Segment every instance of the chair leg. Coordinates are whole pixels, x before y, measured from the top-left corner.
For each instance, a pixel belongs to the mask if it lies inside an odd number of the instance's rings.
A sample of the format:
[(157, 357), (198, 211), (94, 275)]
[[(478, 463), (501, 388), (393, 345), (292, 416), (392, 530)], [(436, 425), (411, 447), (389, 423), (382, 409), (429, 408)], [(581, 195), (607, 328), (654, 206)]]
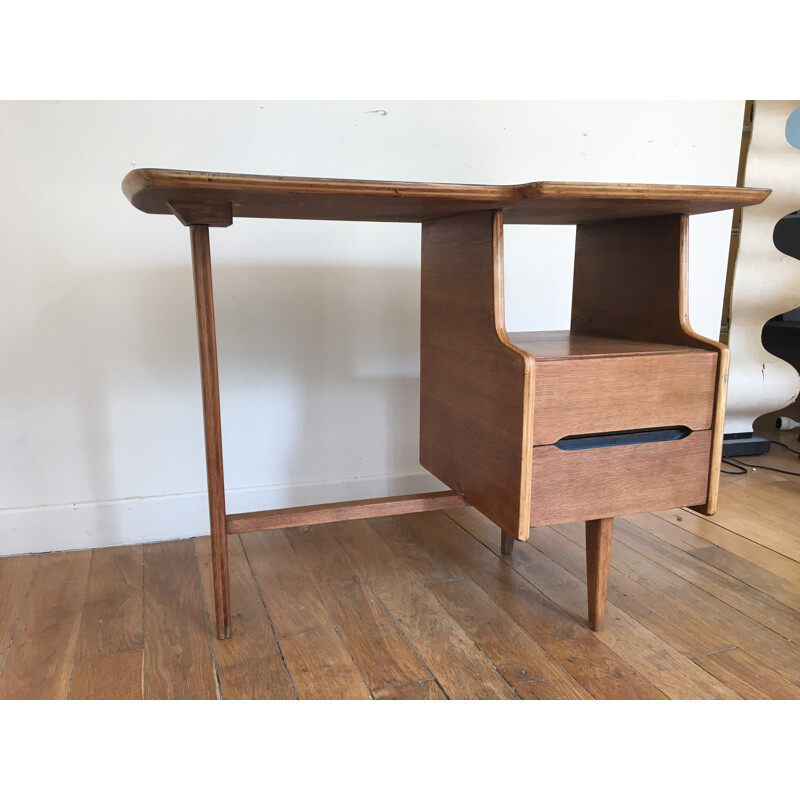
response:
[(506, 532), (505, 530), (501, 530), (501, 552), (504, 554), (511, 554), (513, 550), (515, 539), (511, 534)]
[(587, 582), (588, 598), (588, 614), (590, 627), (596, 631), (602, 630), (604, 621), (611, 548), (613, 523), (613, 518), (605, 518), (596, 520), (589, 520), (585, 522), (586, 533)]

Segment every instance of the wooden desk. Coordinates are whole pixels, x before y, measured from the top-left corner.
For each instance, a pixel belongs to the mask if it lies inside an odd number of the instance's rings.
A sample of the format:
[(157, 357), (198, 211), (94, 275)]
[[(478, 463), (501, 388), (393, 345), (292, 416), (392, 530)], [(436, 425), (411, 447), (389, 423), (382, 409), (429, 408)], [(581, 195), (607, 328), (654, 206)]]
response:
[[(613, 516), (690, 504), (711, 515), (716, 506), (728, 363), (727, 347), (694, 334), (688, 323), (687, 264), (688, 215), (760, 204), (770, 191), (738, 188), (615, 184), (533, 183), (510, 186), (480, 186), (313, 179), (137, 169), (125, 176), (122, 190), (133, 205), (146, 213), (175, 215), (190, 231), (200, 351), (216, 615), (219, 638), (232, 635), (226, 536), (234, 533), (473, 505), (501, 528), (504, 552), (510, 552), (514, 541), (528, 539), (530, 526), (586, 520), (589, 623), (599, 629), (603, 621)], [(422, 266), (420, 462), (452, 491), (226, 516), (213, 299), (208, 227), (227, 227), (237, 217), (422, 223)], [(571, 331), (506, 333), (503, 297), (503, 224), (572, 224), (577, 226)]]

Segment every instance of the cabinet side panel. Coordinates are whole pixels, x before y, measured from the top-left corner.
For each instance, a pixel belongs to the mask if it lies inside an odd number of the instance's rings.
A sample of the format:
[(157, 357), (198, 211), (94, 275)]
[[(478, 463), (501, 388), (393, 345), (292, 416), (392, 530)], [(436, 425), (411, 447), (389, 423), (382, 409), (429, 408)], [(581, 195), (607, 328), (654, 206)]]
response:
[(502, 292), (502, 212), (482, 211), (422, 223), (421, 358), (420, 457), (421, 464), (499, 526), (520, 540), (528, 538), (530, 511), (534, 359), (508, 342), (505, 329)]

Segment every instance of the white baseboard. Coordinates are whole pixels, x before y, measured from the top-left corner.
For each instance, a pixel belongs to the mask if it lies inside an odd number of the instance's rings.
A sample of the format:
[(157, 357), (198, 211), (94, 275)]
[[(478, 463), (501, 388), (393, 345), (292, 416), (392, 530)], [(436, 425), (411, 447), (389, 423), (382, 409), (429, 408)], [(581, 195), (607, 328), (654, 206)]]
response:
[[(209, 533), (206, 493), (193, 493), (76, 504), (0, 510), (0, 556), (114, 546), (203, 536)], [(227, 512), (232, 513), (442, 490), (448, 488), (428, 473), (369, 477), (342, 481), (265, 486), (227, 491), (226, 496)]]

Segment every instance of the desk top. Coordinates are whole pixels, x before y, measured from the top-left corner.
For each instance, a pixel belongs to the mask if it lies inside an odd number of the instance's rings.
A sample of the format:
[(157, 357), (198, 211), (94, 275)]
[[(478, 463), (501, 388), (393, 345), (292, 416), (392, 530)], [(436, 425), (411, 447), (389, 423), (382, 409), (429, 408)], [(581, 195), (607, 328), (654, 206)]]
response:
[(147, 213), (172, 214), (169, 203), (231, 204), (234, 217), (401, 222), (417, 222), (479, 210), (503, 209), (504, 222), (522, 224), (575, 224), (613, 219), (674, 214), (696, 214), (736, 208), (761, 203), (771, 190), (724, 187), (630, 184), (542, 182), (502, 186), (370, 181), (246, 175), (153, 169), (135, 169), (123, 179), (123, 193), (135, 207)]

